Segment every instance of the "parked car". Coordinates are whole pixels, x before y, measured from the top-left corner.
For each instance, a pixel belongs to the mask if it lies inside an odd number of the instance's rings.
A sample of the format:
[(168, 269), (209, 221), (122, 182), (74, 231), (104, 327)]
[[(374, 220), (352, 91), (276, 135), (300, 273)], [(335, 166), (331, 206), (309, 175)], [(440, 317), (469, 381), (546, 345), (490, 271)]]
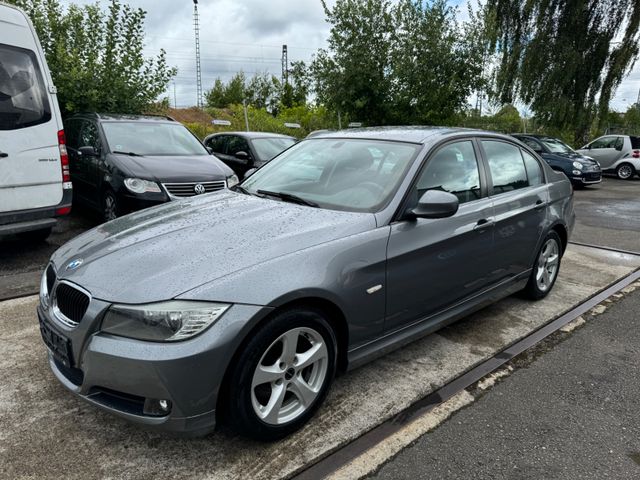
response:
[(69, 177), (68, 162), (61, 116), (54, 87), (44, 54), (34, 29), (26, 14), (21, 9), (0, 3), (0, 236), (18, 233), (36, 240), (43, 240), (47, 238), (56, 222), (56, 217), (70, 213), (72, 200), (72, 187)]
[(214, 155), (228, 166), (242, 179), (248, 170), (257, 169), (298, 141), (293, 137), (273, 133), (261, 132), (229, 132), (209, 135), (205, 138), (204, 143)]
[(200, 141), (183, 125), (169, 117), (99, 114), (77, 114), (65, 121), (70, 162), (71, 178), (75, 188), (75, 197), (78, 202), (101, 212), (105, 221), (112, 220), (124, 214), (173, 200), (208, 193), (232, 186), (239, 181), (231, 169), (210, 154)]
[(621, 179), (630, 179), (636, 174), (640, 175), (640, 137), (624, 135), (609, 135), (600, 137), (578, 150), (578, 153), (592, 157), (599, 162), (604, 172), (615, 173)]
[(579, 187), (601, 183), (602, 179), (602, 171), (598, 162), (591, 158), (577, 152), (560, 140), (552, 137), (542, 135), (522, 134), (513, 134), (512, 136), (523, 142), (542, 157), (554, 170), (563, 172), (571, 181), (574, 186)]
[(233, 189), (157, 207), (110, 222), (72, 240), (54, 253), (42, 279), (38, 315), (53, 372), (68, 389), (85, 400), (116, 415), (153, 428), (200, 434), (212, 431), (218, 415), (246, 435), (260, 439), (278, 439), (300, 428), (322, 404), (336, 371), (350, 369), (431, 332), (507, 295), (523, 290), (530, 299), (544, 299), (554, 285), (575, 219), (571, 183), (509, 136), (463, 129), (397, 127), (343, 131), (317, 136), (294, 145)]

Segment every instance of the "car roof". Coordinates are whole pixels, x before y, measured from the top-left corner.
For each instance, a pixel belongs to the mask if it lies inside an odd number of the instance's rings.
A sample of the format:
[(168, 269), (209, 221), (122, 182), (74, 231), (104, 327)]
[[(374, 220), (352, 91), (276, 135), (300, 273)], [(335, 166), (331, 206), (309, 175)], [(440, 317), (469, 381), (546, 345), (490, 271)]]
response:
[(455, 127), (413, 126), (390, 126), (386, 127), (376, 127), (358, 128), (318, 133), (309, 140), (328, 138), (345, 138), (396, 141), (423, 144), (429, 143), (441, 138), (458, 134), (477, 135), (483, 136), (489, 134), (507, 139), (510, 137), (503, 134), (481, 130)]
[(222, 135), (235, 135), (240, 136), (246, 138), (254, 139), (259, 138), (284, 138), (295, 139), (295, 137), (276, 133), (268, 132), (257, 132), (249, 131), (251, 132), (243, 131), (230, 131), (228, 132), (219, 132), (212, 134), (208, 135), (208, 137), (212, 137)]
[(145, 115), (119, 114), (101, 113), (90, 112), (92, 113), (84, 113), (76, 114), (68, 119), (81, 118), (88, 118), (101, 121), (139, 121), (150, 122), (148, 121), (157, 122), (173, 122), (178, 123), (172, 117), (163, 115), (153, 115), (149, 114)]
[(510, 135), (517, 138), (524, 137), (530, 137), (538, 139), (550, 139), (560, 141), (564, 143), (566, 143), (564, 141), (556, 137), (554, 137), (550, 135), (537, 134), (519, 133), (515, 133)]

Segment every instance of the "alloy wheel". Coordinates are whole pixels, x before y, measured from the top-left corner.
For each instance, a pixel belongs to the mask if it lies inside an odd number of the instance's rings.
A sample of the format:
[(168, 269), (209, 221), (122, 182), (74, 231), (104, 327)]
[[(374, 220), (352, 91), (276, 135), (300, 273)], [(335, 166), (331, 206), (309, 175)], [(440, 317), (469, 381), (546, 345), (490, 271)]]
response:
[(107, 193), (104, 198), (104, 217), (106, 221), (110, 221), (117, 218), (117, 205), (115, 197), (111, 193)]
[(633, 174), (633, 170), (631, 166), (625, 164), (618, 167), (617, 172), (618, 177), (625, 180), (631, 178)]
[(319, 395), (327, 375), (329, 362), (327, 346), (321, 334), (310, 328), (303, 327), (292, 329), (279, 336), (267, 349), (256, 366), (251, 383), (251, 402), (255, 413), (264, 422), (271, 425), (280, 425), (293, 421), (309, 409)]
[(537, 263), (536, 280), (537, 285), (541, 292), (545, 292), (552, 286), (557, 274), (560, 259), (559, 250), (559, 246), (557, 242), (554, 238), (550, 238), (546, 242), (540, 252)]

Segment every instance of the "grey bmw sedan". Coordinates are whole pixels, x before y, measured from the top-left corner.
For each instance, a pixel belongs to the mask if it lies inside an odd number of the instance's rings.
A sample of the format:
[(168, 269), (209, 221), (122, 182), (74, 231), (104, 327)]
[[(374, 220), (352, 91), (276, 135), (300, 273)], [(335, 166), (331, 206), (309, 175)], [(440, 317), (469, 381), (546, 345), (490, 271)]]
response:
[(217, 420), (228, 422), (244, 435), (265, 440), (279, 439), (301, 427), (323, 403), (334, 376), (431, 332), (516, 291), (536, 300), (545, 297), (554, 285), (574, 222), (572, 188), (565, 175), (556, 173), (530, 149), (511, 137), (474, 130), (410, 127), (366, 129), (322, 133), (289, 148), (236, 187), (148, 209), (99, 226), (64, 245), (53, 256), (42, 278), (38, 316), (52, 371), (67, 389), (89, 402), (116, 415), (151, 428), (201, 435), (212, 431)]

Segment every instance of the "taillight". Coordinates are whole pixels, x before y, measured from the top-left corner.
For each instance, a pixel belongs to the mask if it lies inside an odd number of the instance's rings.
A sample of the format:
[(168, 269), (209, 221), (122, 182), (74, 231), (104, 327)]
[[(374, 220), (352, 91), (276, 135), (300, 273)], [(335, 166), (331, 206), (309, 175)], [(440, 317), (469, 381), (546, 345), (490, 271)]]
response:
[(64, 132), (64, 130), (60, 130), (58, 133), (58, 140), (59, 150), (61, 162), (62, 173), (63, 189), (72, 189), (71, 182), (69, 166), (69, 159), (66, 147), (66, 142)]
[(56, 216), (68, 215), (71, 211), (71, 206), (64, 206), (66, 207), (61, 207), (57, 209), (56, 210)]
[(635, 158), (640, 158), (640, 150), (634, 150), (632, 153), (632, 157)]

